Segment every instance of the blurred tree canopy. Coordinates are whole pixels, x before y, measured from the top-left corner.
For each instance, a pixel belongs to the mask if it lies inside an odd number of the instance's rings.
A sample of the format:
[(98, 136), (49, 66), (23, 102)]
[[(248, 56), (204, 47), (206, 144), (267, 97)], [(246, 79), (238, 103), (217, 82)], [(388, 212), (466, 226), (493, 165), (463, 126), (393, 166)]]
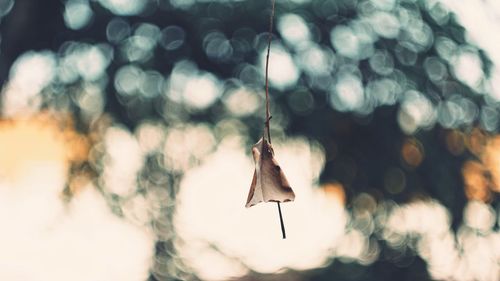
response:
[[(378, 200), (385, 199), (401, 203), (424, 197), (434, 197), (452, 213), (452, 226), (456, 229), (462, 220), (463, 209), (468, 199), (479, 199), (497, 206), (497, 194), (487, 191), (488, 195), (468, 194), (462, 173), (465, 162), (480, 158), (476, 145), (498, 129), (498, 101), (489, 95), (487, 81), (492, 63), (483, 51), (468, 41), (464, 29), (440, 2), (429, 0), (284, 0), (277, 1), (274, 38), (271, 52), (270, 75), (274, 134), (281, 138), (288, 136), (303, 136), (324, 146), (327, 162), (321, 176), (321, 183), (341, 183), (346, 190), (349, 209), (355, 196), (365, 191)], [(89, 131), (92, 123), (104, 113), (133, 130), (145, 120), (156, 120), (169, 126), (189, 122), (201, 122), (215, 126), (227, 118), (237, 118), (254, 141), (261, 135), (263, 126), (263, 62), (270, 9), (270, 1), (234, 1), (158, 0), (152, 1), (70, 0), (20, 1), (5, 1), (4, 13), (0, 13), (0, 81), (4, 86), (15, 74), (15, 62), (27, 52), (36, 51), (57, 61), (58, 68), (43, 89), (43, 107), (68, 109), (73, 112), (78, 128), (84, 132)], [(370, 266), (335, 261), (325, 269), (308, 272), (306, 278), (313, 280), (430, 280), (425, 263), (412, 249), (396, 250), (382, 243), (380, 258)], [(199, 93), (184, 85), (185, 80), (207, 91)], [(254, 96), (245, 96), (239, 89), (248, 89)], [(172, 246), (158, 244), (158, 248)]]

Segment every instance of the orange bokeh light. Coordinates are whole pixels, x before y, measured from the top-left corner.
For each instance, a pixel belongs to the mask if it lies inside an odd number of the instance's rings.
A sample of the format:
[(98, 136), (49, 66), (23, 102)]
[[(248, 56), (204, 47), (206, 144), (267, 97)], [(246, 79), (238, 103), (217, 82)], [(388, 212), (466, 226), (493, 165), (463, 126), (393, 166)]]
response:
[(489, 185), (488, 180), (486, 176), (486, 170), (483, 164), (477, 161), (467, 161), (462, 168), (462, 173), (464, 180), (464, 186), (466, 195), (469, 200), (476, 200), (480, 201), (485, 202), (489, 201), (491, 197), (490, 191), (488, 187)]
[(0, 175), (4, 178), (12, 180), (21, 179), (25, 170), (36, 165), (45, 165), (54, 163), (63, 165), (66, 171), (72, 163), (86, 161), (89, 149), (88, 139), (75, 131), (71, 117), (67, 114), (43, 112), (33, 116), (22, 118), (0, 120)]
[(405, 140), (401, 149), (401, 155), (405, 163), (411, 167), (414, 168), (420, 165), (424, 158), (424, 151), (422, 146), (419, 141), (413, 138), (408, 138), (410, 139)]
[(341, 183), (335, 182), (333, 183), (327, 183), (322, 185), (322, 188), (326, 196), (329, 198), (336, 200), (340, 205), (345, 206), (346, 197), (345, 193), (344, 188)]
[(463, 133), (458, 130), (452, 130), (447, 132), (445, 138), (446, 146), (449, 152), (454, 155), (459, 155), (463, 153), (465, 149), (465, 138)]
[(490, 186), (492, 190), (496, 192), (500, 192), (500, 136), (491, 137), (487, 142), (482, 155), (482, 161), (489, 171), (489, 175), (492, 182)]

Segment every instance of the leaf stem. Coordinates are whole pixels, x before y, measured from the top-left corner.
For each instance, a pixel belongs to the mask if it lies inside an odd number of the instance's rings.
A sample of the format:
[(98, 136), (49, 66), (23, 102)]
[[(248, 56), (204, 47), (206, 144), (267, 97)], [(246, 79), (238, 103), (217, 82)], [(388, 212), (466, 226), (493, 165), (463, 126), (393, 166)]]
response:
[(284, 223), (282, 214), (279, 200), (277, 203), (279, 214), (280, 221), (282, 234), (283, 239), (286, 239), (286, 235)]

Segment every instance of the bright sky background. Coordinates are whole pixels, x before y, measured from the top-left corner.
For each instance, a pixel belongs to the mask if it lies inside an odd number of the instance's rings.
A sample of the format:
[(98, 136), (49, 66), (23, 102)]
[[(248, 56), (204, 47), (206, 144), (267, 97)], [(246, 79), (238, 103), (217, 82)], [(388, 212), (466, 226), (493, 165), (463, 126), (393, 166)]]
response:
[[(126, 280), (133, 281), (146, 279), (153, 252), (153, 236), (147, 228), (140, 228), (114, 215), (102, 196), (90, 182), (78, 192), (68, 204), (63, 201), (62, 192), (66, 185), (69, 150), (69, 144), (57, 125), (45, 116), (22, 120), (0, 121), (0, 280), (35, 280), (39, 281), (72, 280), (84, 281), (93, 280)], [(78, 146), (70, 146), (74, 151), (78, 150)]]
[[(477, 202), (470, 202), (466, 207), (464, 226), (456, 237), (449, 230), (449, 215), (444, 207), (435, 201), (417, 202), (403, 206), (392, 206), (390, 201), (376, 207), (373, 197), (362, 193), (355, 198), (353, 214), (345, 211), (342, 186), (333, 184), (318, 188), (318, 177), (324, 163), (322, 147), (303, 139), (276, 138), (275, 145), (276, 156), (297, 195), (295, 202), (282, 205), (288, 238), (281, 240), (276, 204), (262, 204), (248, 209), (244, 208), (253, 170), (253, 165), (241, 132), (227, 135), (224, 141), (216, 146), (213, 134), (205, 125), (189, 125), (167, 129), (154, 125), (142, 126), (134, 134), (117, 125), (106, 129), (103, 146), (107, 148), (103, 187), (116, 194), (126, 196), (132, 191), (147, 150), (162, 149), (169, 169), (187, 171), (181, 183), (174, 223), (177, 234), (174, 240), (179, 255), (190, 269), (207, 281), (241, 276), (248, 272), (248, 268), (265, 273), (280, 272), (287, 268), (303, 270), (326, 266), (333, 257), (344, 261), (368, 264), (378, 258), (379, 246), (366, 238), (374, 232), (375, 220), (387, 220), (386, 226), (379, 234), (396, 248), (402, 245), (406, 235), (415, 233), (423, 237), (416, 250), (429, 265), (429, 270), (435, 279), (497, 281), (500, 270), (494, 260), (500, 257), (500, 235), (491, 229), (497, 216), (490, 206)], [(54, 127), (46, 127), (36, 120), (20, 120), (13, 123), (1, 123), (0, 132), (0, 280), (82, 280), (146, 280), (153, 262), (156, 229), (145, 223), (163, 210), (146, 210), (146, 205), (159, 198), (139, 198), (134, 201), (135, 207), (124, 207), (126, 220), (112, 213), (102, 194), (90, 182), (67, 203), (63, 201), (61, 195), (66, 183), (68, 149), (64, 139), (53, 139), (58, 134)], [(443, 0), (466, 28), (470, 40), (486, 51), (495, 64), (490, 93), (500, 100), (500, 2), (496, 0)], [(26, 53), (13, 67), (13, 75), (6, 88), (3, 103), (8, 110), (4, 114), (32, 113), (38, 111), (37, 94), (58, 75), (53, 72), (55, 59), (52, 54)], [(221, 85), (212, 74), (203, 72), (187, 62), (179, 62), (173, 70), (179, 84), (169, 83), (168, 91), (194, 109), (205, 109), (221, 95)], [(104, 71), (109, 62), (106, 48), (82, 44), (77, 46), (85, 59), (77, 67), (82, 73), (59, 79), (70, 79), (82, 75), (90, 81)], [(287, 66), (284, 72), (274, 67), (270, 74), (275, 87), (286, 89), (298, 79), (298, 73), (289, 55), (277, 45), (273, 50), (271, 63)], [(130, 67), (121, 70), (114, 82), (123, 96), (133, 89), (152, 96), (158, 92), (130, 79), (131, 75), (139, 76), (150, 82), (159, 80), (157, 73), (143, 73)], [(282, 20), (288, 24), (296, 23), (300, 32), (290, 37), (293, 42), (309, 38), (301, 20), (290, 14)], [(89, 110), (102, 110), (104, 101), (94, 98), (95, 88), (90, 88), (82, 96)], [(248, 101), (256, 109), (259, 101), (253, 92), (240, 89), (230, 94)], [(130, 9), (120, 10), (122, 14), (129, 14), (142, 7), (131, 5), (135, 1), (102, 1), (104, 6), (113, 8), (119, 2)], [(346, 108), (358, 108), (359, 98), (339, 95)], [(329, 61), (329, 54), (318, 49), (304, 57)], [(85, 8), (76, 0), (64, 15), (68, 20), (74, 11)], [(227, 106), (239, 113), (238, 103), (227, 99)], [(464, 255), (456, 250), (455, 237), (462, 243)], [(462, 68), (467, 69), (475, 62), (464, 58)], [(209, 92), (202, 99), (199, 95), (200, 87)], [(74, 65), (72, 58), (67, 57), (62, 64)], [(199, 166), (191, 167), (192, 158), (199, 160)], [(433, 221), (432, 225), (422, 225), (421, 221)], [(71, 26), (77, 28), (83, 23), (73, 22)], [(337, 88), (346, 89), (340, 82)]]

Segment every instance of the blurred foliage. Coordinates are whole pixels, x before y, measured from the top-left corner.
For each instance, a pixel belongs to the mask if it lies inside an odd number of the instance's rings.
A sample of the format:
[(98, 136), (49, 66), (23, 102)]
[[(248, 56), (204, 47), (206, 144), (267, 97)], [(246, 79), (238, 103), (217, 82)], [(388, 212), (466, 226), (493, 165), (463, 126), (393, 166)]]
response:
[[(346, 188), (348, 208), (353, 209), (353, 200), (364, 191), (377, 200), (388, 199), (400, 203), (423, 197), (434, 197), (452, 213), (452, 227), (458, 227), (467, 198), (480, 199), (498, 205), (496, 192), (481, 198), (467, 193), (461, 171), (483, 173), (481, 164), (462, 167), (466, 161), (482, 159), (474, 142), (498, 130), (498, 102), (488, 93), (487, 80), (492, 65), (485, 53), (468, 41), (464, 29), (440, 2), (429, 0), (338, 0), (281, 0), (277, 4), (270, 69), (273, 121), (273, 133), (278, 139), (298, 135), (317, 141), (324, 147), (327, 163), (321, 175), (322, 183), (340, 183)], [(6, 88), (8, 80), (14, 80), (21, 59), (41, 58), (50, 75), (40, 83), (43, 95), (40, 107), (68, 110), (74, 114), (77, 127), (83, 132), (99, 133), (99, 127), (109, 121), (103, 114), (133, 130), (151, 123), (173, 128), (184, 123), (199, 123), (201, 127), (187, 128), (196, 136), (203, 133), (207, 125), (212, 129), (232, 127), (256, 140), (261, 135), (263, 126), (263, 59), (270, 1), (201, 1), (159, 0), (155, 1), (67, 0), (34, 1), (24, 0), (0, 7), (1, 35), (0, 80)], [(336, 261), (323, 270), (310, 271), (307, 278), (313, 280), (429, 280), (425, 263), (412, 249), (395, 249), (381, 242), (380, 259), (369, 265)], [(191, 165), (170, 159), (182, 167), (162, 166), (163, 155), (152, 153), (147, 158), (139, 183), (138, 194), (148, 187), (171, 186), (169, 193), (160, 195), (174, 199), (182, 170)], [(157, 242), (157, 253), (175, 252), (169, 238)], [(118, 213), (120, 196), (108, 194)], [(170, 223), (173, 205), (163, 212), (168, 218), (160, 221)], [(176, 257), (159, 254), (159, 261)], [(267, 277), (254, 275), (255, 280)]]

